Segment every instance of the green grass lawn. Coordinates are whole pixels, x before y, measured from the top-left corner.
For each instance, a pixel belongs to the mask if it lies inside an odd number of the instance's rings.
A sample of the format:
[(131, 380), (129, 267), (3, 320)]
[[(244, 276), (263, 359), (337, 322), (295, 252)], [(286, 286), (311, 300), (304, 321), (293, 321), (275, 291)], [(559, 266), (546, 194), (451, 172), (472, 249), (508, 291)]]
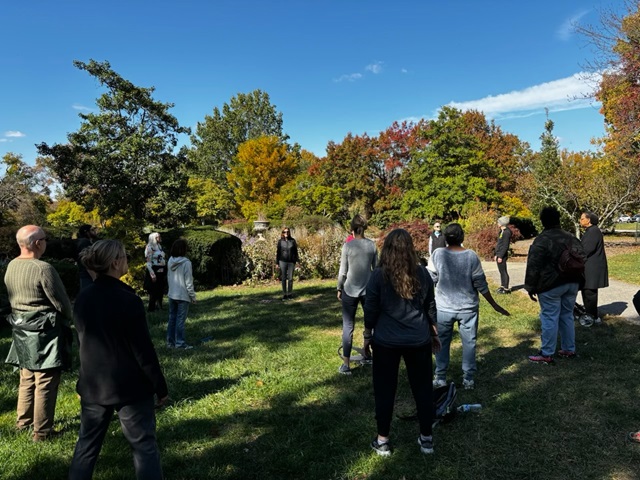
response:
[(612, 256), (607, 259), (610, 277), (629, 283), (640, 285), (640, 253), (635, 253)]
[[(479, 371), (476, 391), (459, 391), (459, 403), (483, 403), (480, 414), (461, 414), (450, 423), (435, 427), (435, 455), (422, 455), (417, 444), (417, 422), (394, 419), (391, 435), (395, 451), (390, 458), (377, 457), (368, 446), (375, 433), (370, 367), (355, 367), (352, 377), (338, 375), (341, 315), (333, 281), (296, 282), (294, 300), (283, 304), (279, 299), (279, 285), (258, 288), (226, 287), (199, 294), (187, 321), (187, 340), (198, 347), (189, 351), (167, 350), (164, 346), (165, 311), (149, 315), (150, 328), (169, 384), (171, 401), (157, 416), (159, 442), (166, 479), (510, 479), (638, 479), (640, 463), (640, 446), (625, 442), (625, 433), (640, 426), (640, 351), (637, 346), (640, 327), (613, 318), (600, 327), (576, 330), (579, 359), (557, 361), (555, 367), (530, 364), (525, 357), (539, 348), (538, 306), (520, 292), (497, 298), (512, 314), (511, 318), (498, 316), (482, 301), (478, 348)], [(32, 443), (28, 434), (13, 431), (18, 378), (7, 365), (0, 369), (0, 477), (4, 480), (65, 479), (79, 428), (79, 402), (73, 390), (78, 367), (63, 377), (55, 425), (65, 433), (48, 443)], [(130, 450), (114, 419), (97, 465), (95, 479), (129, 479), (134, 477)], [(396, 409), (411, 410), (411, 397), (405, 378), (401, 377)], [(451, 379), (461, 384), (459, 339), (453, 341)], [(0, 356), (5, 357), (10, 343), (10, 330), (0, 330)], [(355, 344), (361, 343), (362, 316), (359, 310)]]

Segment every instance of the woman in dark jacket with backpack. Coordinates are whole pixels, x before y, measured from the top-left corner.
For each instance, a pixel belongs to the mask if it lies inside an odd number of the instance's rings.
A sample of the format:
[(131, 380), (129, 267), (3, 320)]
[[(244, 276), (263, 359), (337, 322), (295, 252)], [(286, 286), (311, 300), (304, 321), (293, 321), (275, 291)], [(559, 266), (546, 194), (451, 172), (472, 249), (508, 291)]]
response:
[(290, 230), (288, 227), (284, 227), (282, 231), (281, 237), (277, 244), (276, 266), (281, 269), (281, 278), (283, 295), (282, 300), (293, 299), (292, 293), (293, 279), (293, 273), (295, 266), (299, 259), (297, 245), (295, 239), (291, 237)]
[(438, 339), (433, 281), (424, 268), (420, 266), (411, 237), (405, 229), (395, 229), (386, 237), (381, 253), (379, 267), (374, 270), (367, 285), (364, 312), (365, 328), (363, 334), (365, 352), (373, 347), (373, 381), (377, 427), (378, 433), (370, 445), (378, 455), (387, 456), (391, 454), (389, 435), (396, 393), (400, 360), (404, 360), (411, 389), (416, 405), (420, 428), (419, 444), (421, 452), (426, 454), (433, 453), (432, 423), (433, 417), (432, 384), (432, 351), (439, 351), (440, 343)]

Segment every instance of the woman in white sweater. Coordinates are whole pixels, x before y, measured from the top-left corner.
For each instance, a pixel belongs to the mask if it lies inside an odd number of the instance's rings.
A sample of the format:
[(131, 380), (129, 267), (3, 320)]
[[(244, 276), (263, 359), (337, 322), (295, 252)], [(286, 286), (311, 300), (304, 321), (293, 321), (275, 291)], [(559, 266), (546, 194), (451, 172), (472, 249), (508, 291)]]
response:
[(178, 239), (173, 243), (170, 254), (171, 256), (168, 262), (168, 279), (169, 317), (167, 331), (167, 348), (191, 349), (193, 347), (185, 342), (184, 336), (186, 319), (190, 303), (195, 303), (196, 299), (193, 281), (192, 269), (192, 265), (190, 261), (186, 256), (187, 246), (186, 240), (182, 239)]

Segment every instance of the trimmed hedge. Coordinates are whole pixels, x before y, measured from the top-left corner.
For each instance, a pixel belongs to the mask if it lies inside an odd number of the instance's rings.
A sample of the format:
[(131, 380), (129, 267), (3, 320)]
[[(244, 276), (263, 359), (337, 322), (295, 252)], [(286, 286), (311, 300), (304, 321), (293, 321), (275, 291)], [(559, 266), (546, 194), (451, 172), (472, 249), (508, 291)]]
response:
[[(242, 241), (235, 236), (217, 230), (210, 226), (203, 226), (177, 229), (162, 232), (163, 246), (168, 260), (173, 242), (179, 238), (184, 238), (188, 245), (187, 257), (192, 263), (194, 279), (197, 288), (212, 288), (218, 285), (227, 285), (237, 283), (242, 277)], [(144, 264), (144, 247), (136, 258), (140, 258)], [(144, 275), (143, 268), (140, 275)]]

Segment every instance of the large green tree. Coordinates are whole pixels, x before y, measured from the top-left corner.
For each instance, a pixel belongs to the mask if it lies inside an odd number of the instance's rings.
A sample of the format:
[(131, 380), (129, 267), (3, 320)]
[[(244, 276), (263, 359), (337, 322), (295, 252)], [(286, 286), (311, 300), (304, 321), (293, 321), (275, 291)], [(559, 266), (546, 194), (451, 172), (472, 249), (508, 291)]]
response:
[(68, 134), (68, 143), (49, 145), (45, 143), (38, 145), (39, 154), (50, 157), (49, 164), (61, 182), (69, 198), (81, 204), (89, 211), (96, 207), (102, 217), (120, 216), (161, 225), (173, 225), (187, 220), (193, 215), (185, 198), (187, 191), (187, 161), (185, 149), (177, 149), (179, 135), (189, 133), (169, 111), (174, 105), (153, 100), (154, 87), (138, 87), (115, 72), (108, 62), (87, 61), (74, 61), (74, 65), (95, 78), (106, 91), (96, 100), (97, 112), (80, 113), (81, 125), (78, 131)]
[(39, 224), (43, 223), (50, 200), (50, 192), (51, 179), (41, 157), (36, 159), (35, 166), (31, 166), (24, 162), (21, 155), (8, 152), (2, 158), (4, 173), (0, 179), (0, 225), (34, 223)]
[(500, 177), (501, 173), (494, 159), (488, 157), (480, 138), (471, 127), (476, 120), (477, 112), (463, 112), (457, 109), (445, 106), (441, 110), (437, 119), (430, 121), (425, 133), (425, 138), (429, 144), (412, 158), (403, 174), (404, 194), (401, 201), (401, 207), (406, 217), (431, 219), (435, 218), (456, 219), (464, 215), (466, 211), (478, 203), (493, 207), (500, 203), (500, 196), (494, 179)]
[(198, 175), (203, 177), (210, 178), (222, 185), (226, 185), (226, 175), (230, 170), (232, 162), (238, 151), (239, 146), (248, 140), (266, 136), (275, 136), (282, 142), (286, 142), (290, 138), (282, 132), (283, 116), (271, 103), (268, 93), (256, 90), (247, 94), (239, 93), (220, 109), (215, 107), (212, 114), (205, 117), (203, 122), (198, 122), (195, 133), (191, 137), (192, 147), (189, 152), (189, 157), (192, 161)]

